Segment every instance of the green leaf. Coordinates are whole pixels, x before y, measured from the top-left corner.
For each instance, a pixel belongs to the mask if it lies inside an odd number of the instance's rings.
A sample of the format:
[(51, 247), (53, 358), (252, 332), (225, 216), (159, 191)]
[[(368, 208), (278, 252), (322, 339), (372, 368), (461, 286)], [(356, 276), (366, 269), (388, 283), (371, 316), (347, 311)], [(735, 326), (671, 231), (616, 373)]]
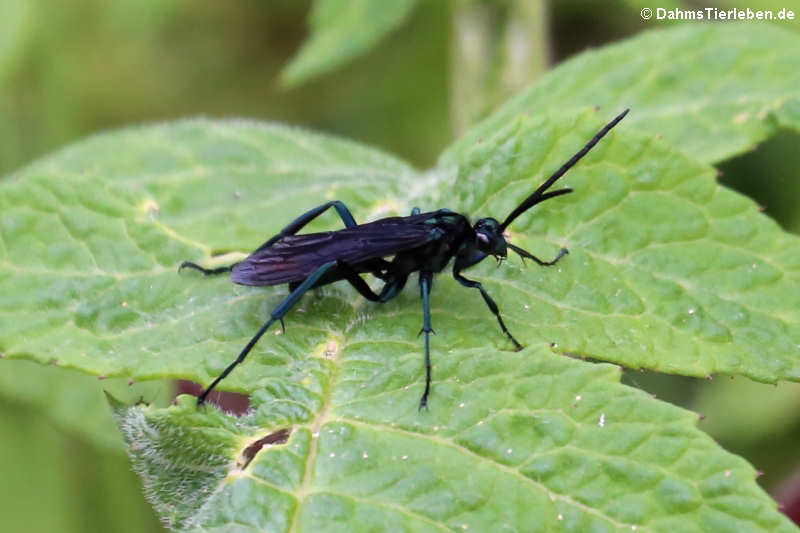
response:
[[(660, 137), (686, 153), (704, 162), (714, 163), (744, 152), (774, 133), (778, 122), (773, 115), (781, 112), (788, 99), (797, 99), (800, 82), (800, 35), (761, 22), (761, 24), (688, 24), (668, 29), (643, 32), (623, 42), (583, 53), (563, 63), (505, 104), (496, 112), (455, 143), (455, 150), (471, 145), (478, 139), (491, 133), (516, 116), (525, 112), (570, 114), (592, 105), (600, 107), (607, 116), (631, 107), (626, 126)], [(783, 121), (783, 125), (800, 131), (797, 122)]]
[(404, 21), (416, 5), (417, 0), (397, 0), (390, 2), (378, 0), (357, 0), (346, 2), (335, 0), (315, 0), (310, 17), (311, 35), (294, 58), (284, 69), (281, 75), (281, 83), (286, 87), (296, 86), (310, 79), (335, 68), (372, 48), (385, 36)]
[[(528, 337), (557, 343), (559, 351), (610, 360), (631, 367), (697, 376), (715, 373), (742, 374), (759, 381), (800, 380), (800, 238), (782, 232), (775, 222), (761, 214), (755, 203), (716, 184), (714, 169), (698, 163), (654, 139), (629, 133), (624, 120), (610, 139), (606, 139), (563, 179), (563, 185), (573, 187), (575, 194), (549, 202), (536, 213), (524, 215), (510, 227), (512, 242), (547, 258), (564, 245), (570, 250), (569, 258), (558, 265), (557, 272), (540, 268), (529, 273), (507, 265), (501, 269), (476, 268), (479, 279), (492, 283), (490, 292), (504, 305), (503, 311), (526, 326)], [(453, 150), (441, 161), (442, 173), (451, 177), (442, 190), (453, 191), (450, 201), (458, 211), (502, 218), (599, 129), (599, 122), (586, 112), (566, 121), (521, 115), (491, 136), (460, 151)]]
[[(345, 393), (346, 388), (374, 390), (372, 371), (360, 372), (351, 357), (328, 360), (332, 375), (320, 395), (286, 397), (258, 392), (256, 410), (240, 420), (214, 410), (198, 411), (193, 398), (183, 396), (178, 406), (165, 410), (115, 407), (137, 471), (142, 474), (148, 494), (168, 526), (178, 531), (363, 531), (386, 530), (427, 531), (561, 530), (574, 531), (797, 531), (753, 481), (756, 473), (744, 460), (723, 451), (694, 425), (698, 416), (651, 398), (644, 392), (618, 384), (620, 369), (609, 365), (594, 365), (557, 356), (542, 348), (498, 356), (488, 349), (465, 350), (437, 362), (437, 372), (447, 380), (438, 384), (435, 408), (419, 415), (403, 386), (385, 391), (379, 396)], [(262, 446), (252, 460), (245, 450), (262, 438), (284, 429), (290, 434), (286, 443)]]
[[(713, 170), (654, 140), (629, 132), (624, 122), (563, 180), (577, 193), (548, 202), (511, 226), (511, 240), (546, 258), (565, 243), (572, 251), (556, 269), (523, 268), (515, 258), (498, 268), (485, 262), (469, 271), (499, 302), (507, 325), (529, 349), (515, 354), (476, 292), (463, 289), (447, 275), (439, 276), (433, 296), (434, 385), (429, 414), (416, 411), (424, 373), (419, 339), (421, 307), (413, 289), (381, 307), (361, 300), (353, 290), (338, 283), (303, 299), (287, 318), (287, 334), (270, 330), (245, 363), (224, 382), (225, 387), (250, 393), (256, 412), (238, 421), (185, 403), (173, 410), (120, 410), (131, 451), (161, 514), (179, 531), (235, 523), (273, 531), (288, 523), (319, 531), (322, 521), (348, 531), (387, 521), (412, 528), (488, 530), (486, 524), (563, 524), (577, 530), (637, 525), (657, 531), (704, 523), (732, 530), (793, 530), (754, 483), (751, 467), (722, 451), (692, 426), (694, 417), (618, 384), (612, 367), (565, 359), (551, 352), (573, 353), (684, 374), (739, 373), (763, 380), (800, 379), (798, 319), (800, 248), (748, 200), (715, 184)], [(262, 242), (304, 210), (336, 197), (348, 203), (359, 222), (420, 208), (450, 207), (477, 216), (503, 216), (610, 119), (585, 112), (566, 117), (515, 117), (481, 142), (451, 151), (436, 170), (420, 175), (394, 158), (356, 144), (288, 128), (245, 122), (189, 121), (99, 135), (18, 172), (0, 183), (0, 352), (108, 376), (189, 378), (205, 384), (221, 372), (286, 294), (284, 287), (249, 288), (175, 269), (184, 258), (210, 265), (229, 263)], [(287, 444), (266, 448), (243, 473), (234, 465), (247, 445), (282, 428), (291, 430)], [(309, 231), (341, 226), (332, 213), (311, 225)]]
[[(288, 128), (244, 122), (189, 121), (166, 126), (130, 129), (94, 138), (28, 168), (0, 184), (0, 306), (0, 354), (23, 356), (108, 377), (123, 376), (144, 379), (180, 376), (205, 383), (263, 315), (261, 310), (277, 303), (284, 291), (233, 288), (225, 278), (202, 280), (190, 274), (179, 276), (176, 267), (185, 259), (201, 260), (211, 254), (251, 248), (302, 211), (333, 197), (359, 207), (362, 218), (392, 211), (390, 198), (409, 188), (410, 168), (395, 159), (351, 143)], [(282, 376), (285, 362), (281, 354), (266, 365)], [(327, 313), (348, 305), (340, 299), (329, 299)], [(199, 366), (197, 356), (211, 358)]]
[[(2, 185), (0, 290), (5, 294), (0, 310), (10, 318), (0, 323), (0, 347), (7, 355), (25, 356), (102, 375), (136, 378), (182, 377), (205, 383), (220, 372), (283, 297), (285, 289), (232, 286), (224, 276), (206, 280), (189, 272), (179, 277), (175, 267), (186, 258), (212, 264), (231, 262), (242, 254), (213, 259), (209, 255), (250, 250), (304, 210), (335, 197), (346, 202), (361, 222), (392, 213), (408, 213), (412, 204), (429, 209), (446, 206), (477, 216), (503, 216), (600, 128), (601, 121), (589, 112), (566, 119), (519, 117), (493, 136), (444, 160), (438, 171), (421, 180), (399, 161), (355, 144), (275, 126), (194, 121), (100, 136), (29, 168)], [(661, 371), (699, 376), (718, 372), (744, 375), (760, 381), (800, 380), (799, 239), (784, 233), (750, 201), (715, 184), (714, 171), (655, 141), (628, 133), (624, 122), (563, 180), (577, 191), (519, 219), (511, 226), (512, 241), (546, 258), (566, 244), (572, 254), (555, 269), (523, 268), (515, 259), (496, 269), (485, 262), (472, 270), (501, 304), (506, 320), (524, 343), (558, 343), (558, 350)], [(418, 301), (410, 294), (379, 308), (359, 300), (350, 289), (336, 285), (325, 289), (323, 298), (306, 298), (296, 313), (303, 336), (276, 337), (257, 373), (237, 372), (227, 384), (248, 391), (271, 376), (309, 372), (319, 365), (302, 354), (323, 352), (328, 341), (342, 342), (355, 333), (408, 340), (418, 333)], [(442, 346), (508, 346), (478, 296), (462, 289), (448, 276), (441, 276), (433, 300)], [(464, 309), (454, 321), (446, 309)], [(403, 309), (402, 322), (389, 317)], [(327, 227), (323, 221), (308, 230)]]

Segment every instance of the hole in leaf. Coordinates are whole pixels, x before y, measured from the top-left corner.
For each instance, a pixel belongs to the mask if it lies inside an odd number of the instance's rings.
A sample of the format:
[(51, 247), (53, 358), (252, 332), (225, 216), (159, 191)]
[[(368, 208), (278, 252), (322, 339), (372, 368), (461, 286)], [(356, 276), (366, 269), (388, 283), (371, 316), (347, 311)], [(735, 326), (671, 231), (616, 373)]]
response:
[[(207, 402), (218, 406), (226, 412), (239, 416), (245, 414), (250, 408), (249, 395), (217, 390), (213, 390), (207, 398)], [(190, 394), (198, 397), (204, 389), (203, 385), (187, 380), (178, 380), (176, 391), (176, 396), (180, 394)]]

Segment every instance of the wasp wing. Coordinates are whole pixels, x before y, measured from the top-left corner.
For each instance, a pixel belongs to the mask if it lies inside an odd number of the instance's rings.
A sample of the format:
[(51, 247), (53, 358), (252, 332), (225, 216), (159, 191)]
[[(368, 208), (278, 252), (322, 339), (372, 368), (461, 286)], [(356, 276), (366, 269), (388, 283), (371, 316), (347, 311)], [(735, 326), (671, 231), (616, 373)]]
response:
[(392, 217), (335, 231), (286, 236), (269, 247), (258, 250), (232, 268), (231, 281), (244, 285), (267, 286), (300, 281), (304, 280), (322, 265), (330, 261), (340, 260), (356, 268), (362, 262), (391, 255), (423, 245), (436, 238), (435, 226), (424, 222), (436, 213), (426, 213), (407, 217)]

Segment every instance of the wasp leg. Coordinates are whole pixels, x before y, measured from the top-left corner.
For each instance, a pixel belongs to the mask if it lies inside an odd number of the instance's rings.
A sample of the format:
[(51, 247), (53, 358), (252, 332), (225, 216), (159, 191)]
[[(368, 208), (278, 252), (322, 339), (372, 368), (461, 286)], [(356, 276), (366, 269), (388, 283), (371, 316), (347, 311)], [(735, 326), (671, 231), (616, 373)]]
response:
[(465, 278), (457, 271), (453, 273), (455, 279), (464, 286), (471, 288), (477, 288), (480, 292), (484, 300), (491, 311), (496, 317), (502, 330), (513, 343), (517, 350), (521, 350), (522, 346), (512, 335), (507, 328), (502, 319), (497, 305), (484, 288), (481, 283), (476, 281)]
[(282, 321), (283, 318), (308, 290), (331, 268), (336, 266), (336, 262), (332, 261), (322, 265), (312, 274), (305, 280), (272, 311), (270, 319), (265, 323), (251, 339), (240, 353), (236, 360), (227, 367), (201, 394), (198, 399), (198, 405), (202, 405), (205, 401), (208, 395), (216, 386), (221, 381), (230, 374), (233, 369), (244, 361), (246, 357), (255, 345), (272, 324), (278, 321)]
[[(352, 214), (343, 202), (339, 201), (330, 201), (310, 210), (297, 218), (284, 228), (280, 232), (258, 247), (257, 251), (271, 246), (279, 240), (287, 236), (295, 234), (330, 207), (334, 207), (345, 225), (345, 227), (352, 227), (357, 225)], [(185, 260), (179, 267), (179, 271), (186, 267), (201, 271), (205, 275), (215, 275), (230, 272), (237, 263), (228, 266), (212, 269), (206, 269), (194, 263)]]
[(272, 246), (274, 243), (287, 236), (295, 234), (325, 211), (331, 207), (335, 208), (345, 226), (349, 228), (357, 225), (353, 216), (345, 204), (337, 200), (325, 203), (312, 209), (298, 217), (277, 234), (261, 245), (256, 251)]
[(419, 404), (419, 409), (427, 408), (428, 397), (430, 392), (431, 378), (430, 336), (431, 333), (435, 333), (431, 325), (430, 302), (430, 293), (433, 276), (432, 272), (420, 272), (419, 277), (420, 289), (423, 306), (423, 326), (420, 332), (425, 334), (425, 361), (426, 373), (425, 388)]
[(185, 261), (180, 264), (178, 271), (180, 272), (183, 268), (189, 268), (197, 270), (201, 272), (206, 276), (224, 274), (222, 273), (230, 272), (237, 263), (230, 265), (211, 269), (207, 269), (195, 263), (189, 261)]

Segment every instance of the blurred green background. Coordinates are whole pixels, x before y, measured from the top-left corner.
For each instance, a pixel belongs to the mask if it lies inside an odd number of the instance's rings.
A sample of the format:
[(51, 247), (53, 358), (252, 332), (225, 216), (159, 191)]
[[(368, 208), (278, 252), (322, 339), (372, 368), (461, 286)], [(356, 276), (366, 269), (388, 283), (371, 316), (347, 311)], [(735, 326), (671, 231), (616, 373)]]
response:
[[(242, 117), (285, 122), (337, 134), (381, 147), (423, 168), (432, 165), (439, 152), (469, 124), (555, 64), (577, 52), (658, 26), (641, 20), (638, 11), (649, 3), (638, 0), (599, 2), (573, 0), (557, 2), (420, 0), (404, 21), (365, 54), (291, 89), (280, 87), (279, 74), (307, 37), (309, 3), (286, 0), (244, 0), (234, 2), (139, 0), (48, 2), (41, 0), (0, 0), (0, 169), (4, 175), (68, 143), (107, 128), (189, 116)], [(161, 526), (141, 494), (139, 479), (132, 473), (103, 396), (103, 388), (128, 401), (169, 402), (173, 387), (168, 383), (133, 384), (117, 380), (103, 381), (63, 370), (20, 361), (3, 361), (0, 367), (0, 453), (4, 482), (0, 487), (0, 532), (161, 531)], [(740, 454), (765, 473), (760, 482), (774, 494), (793, 490), (780, 484), (800, 467), (800, 388), (797, 384), (759, 385), (741, 378), (707, 381), (629, 371), (626, 382), (706, 415), (701, 425), (727, 449)], [(800, 169), (797, 134), (782, 133), (756, 150), (719, 166), (723, 182), (752, 196), (789, 231), (800, 232)], [(533, 52), (522, 65), (502, 61), (503, 23), (516, 21)], [(800, 13), (800, 4), (710, 2), (706, 5), (770, 8), (789, 7)], [(488, 51), (484, 58), (471, 56), (463, 38), (470, 36)], [(800, 32), (800, 21), (787, 26)], [(666, 0), (657, 5), (668, 7), (677, 4)]]

